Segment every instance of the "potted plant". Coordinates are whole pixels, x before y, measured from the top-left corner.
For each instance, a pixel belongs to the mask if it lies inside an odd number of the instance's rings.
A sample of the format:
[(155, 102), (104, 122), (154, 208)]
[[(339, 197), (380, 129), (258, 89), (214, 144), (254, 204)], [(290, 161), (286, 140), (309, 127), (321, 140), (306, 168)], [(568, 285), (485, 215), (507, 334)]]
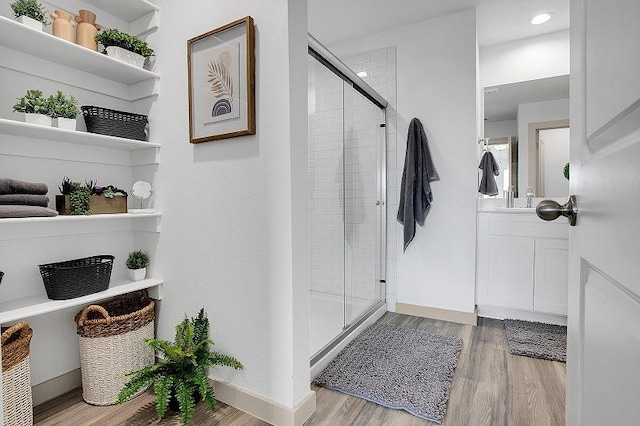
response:
[(154, 50), (150, 48), (146, 42), (132, 35), (120, 31), (116, 29), (105, 29), (95, 36), (95, 40), (104, 46), (104, 53), (119, 60), (141, 68), (144, 66), (145, 58), (153, 55)]
[(134, 281), (140, 281), (146, 278), (146, 269), (149, 264), (150, 260), (148, 253), (141, 250), (137, 250), (129, 253), (126, 263), (128, 270), (129, 278)]
[(48, 100), (50, 105), (51, 115), (53, 118), (53, 122), (55, 127), (71, 130), (76, 130), (76, 116), (79, 114), (78, 101), (72, 96), (67, 97), (59, 90), (56, 95), (51, 95)]
[(58, 187), (62, 195), (56, 195), (56, 209), (60, 215), (81, 215), (102, 214), (127, 213), (127, 192), (112, 185), (105, 186), (101, 186), (92, 180), (86, 181), (84, 185), (79, 182), (75, 182), (65, 176)]
[(214, 343), (209, 337), (209, 320), (202, 308), (197, 317), (189, 319), (185, 317), (176, 327), (175, 338), (174, 342), (155, 339), (145, 339), (146, 344), (153, 349), (162, 360), (154, 365), (129, 373), (130, 379), (120, 392), (117, 402), (120, 405), (149, 385), (153, 383), (156, 402), (156, 411), (159, 418), (163, 417), (168, 407), (181, 412), (183, 424), (188, 424), (195, 410), (195, 406), (200, 399), (204, 400), (211, 410), (215, 409), (214, 390), (209, 381), (207, 374), (207, 368), (220, 365), (240, 369), (244, 368), (237, 359), (208, 349)]
[(44, 25), (48, 25), (49, 23), (46, 17), (47, 12), (41, 4), (36, 0), (18, 0), (10, 5), (14, 13), (16, 19), (21, 23), (29, 27), (42, 32)]
[(25, 96), (17, 98), (17, 102), (13, 107), (14, 112), (24, 113), (24, 122), (46, 126), (51, 126), (50, 105), (47, 99), (45, 98), (40, 90), (28, 90)]

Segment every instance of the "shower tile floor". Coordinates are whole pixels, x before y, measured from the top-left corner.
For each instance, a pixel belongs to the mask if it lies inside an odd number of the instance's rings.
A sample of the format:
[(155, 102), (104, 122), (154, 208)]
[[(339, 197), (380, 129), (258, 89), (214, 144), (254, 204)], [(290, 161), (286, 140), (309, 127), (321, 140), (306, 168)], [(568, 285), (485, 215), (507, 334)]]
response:
[(310, 291), (310, 355), (313, 356), (342, 332), (344, 327), (345, 320), (345, 308), (349, 322), (357, 318), (371, 306), (373, 302), (362, 299), (350, 298), (346, 298), (350, 302), (345, 306), (345, 300), (344, 296), (335, 295)]

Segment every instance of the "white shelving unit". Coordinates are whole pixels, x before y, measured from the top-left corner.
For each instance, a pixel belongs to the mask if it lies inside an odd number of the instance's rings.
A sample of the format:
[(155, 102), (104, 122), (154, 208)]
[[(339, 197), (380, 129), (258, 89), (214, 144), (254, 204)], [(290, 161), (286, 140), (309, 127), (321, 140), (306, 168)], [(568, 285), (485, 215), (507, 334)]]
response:
[(86, 2), (95, 6), (106, 12), (127, 22), (132, 22), (151, 13), (159, 11), (159, 7), (156, 5), (146, 0), (85, 0)]

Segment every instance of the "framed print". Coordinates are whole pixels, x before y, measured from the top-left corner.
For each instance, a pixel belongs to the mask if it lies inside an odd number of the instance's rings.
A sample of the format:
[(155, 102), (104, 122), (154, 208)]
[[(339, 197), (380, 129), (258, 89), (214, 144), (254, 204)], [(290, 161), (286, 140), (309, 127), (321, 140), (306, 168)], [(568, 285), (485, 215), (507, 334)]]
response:
[(252, 17), (246, 17), (193, 38), (187, 41), (190, 140), (192, 144), (246, 135), (256, 134), (255, 111), (255, 66), (254, 43), (254, 23)]

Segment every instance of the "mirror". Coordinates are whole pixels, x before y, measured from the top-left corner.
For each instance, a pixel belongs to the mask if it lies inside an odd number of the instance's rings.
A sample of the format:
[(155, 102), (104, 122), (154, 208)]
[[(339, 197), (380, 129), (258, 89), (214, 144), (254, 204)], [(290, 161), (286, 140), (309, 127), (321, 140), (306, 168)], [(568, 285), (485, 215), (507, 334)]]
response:
[(506, 190), (513, 184), (517, 197), (525, 197), (527, 187), (532, 187), (536, 197), (565, 197), (569, 195), (569, 182), (564, 176), (564, 167), (569, 161), (569, 75), (555, 77), (514, 83), (484, 88), (484, 137), (489, 141), (482, 151), (488, 150), (493, 154), (500, 169), (500, 175), (496, 177), (499, 193), (496, 197), (503, 198)]
[(138, 181), (133, 184), (131, 192), (134, 198), (140, 201), (140, 209), (129, 209), (128, 212), (131, 213), (137, 213), (141, 214), (146, 213), (152, 213), (155, 211), (152, 209), (143, 209), (143, 201), (149, 199), (153, 193), (151, 184), (145, 181)]

